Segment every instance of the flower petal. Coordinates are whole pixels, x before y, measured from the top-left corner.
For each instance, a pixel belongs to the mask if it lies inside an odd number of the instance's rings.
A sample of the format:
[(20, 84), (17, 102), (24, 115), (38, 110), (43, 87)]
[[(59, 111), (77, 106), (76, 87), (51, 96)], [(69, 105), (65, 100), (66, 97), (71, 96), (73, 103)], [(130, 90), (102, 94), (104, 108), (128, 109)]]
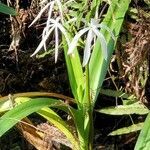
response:
[(47, 33), (49, 29), (47, 27), (49, 26), (52, 13), (54, 5), (54, 3), (56, 2), (52, 1), (48, 12), (48, 18), (46, 22), (46, 27), (44, 27), (48, 29), (46, 31)]
[(90, 29), (87, 35), (87, 39), (85, 45), (84, 53), (83, 60), (83, 67), (88, 63), (91, 53), (91, 47), (92, 41), (94, 37), (93, 31), (91, 30)]
[[(47, 30), (48, 30), (53, 26), (55, 25), (52, 24), (50, 25), (49, 26), (44, 28), (42, 34), (42, 41), (48, 32)], [(46, 40), (43, 45), (45, 52), (47, 50), (46, 45)]]
[(29, 26), (30, 27), (40, 18), (43, 13), (51, 4), (51, 2), (49, 3), (41, 9), (41, 10), (36, 17)]
[(102, 52), (104, 56), (105, 61), (106, 60), (108, 56), (107, 47), (107, 43), (103, 34), (97, 29), (92, 29), (94, 33), (95, 33), (101, 44)]
[(89, 30), (89, 27), (88, 27), (86, 28), (85, 28), (79, 31), (74, 37), (71, 43), (69, 44), (68, 55), (73, 53), (74, 48), (77, 46), (77, 43), (79, 39), (83, 34)]
[(41, 49), (48, 38), (53, 30), (54, 30), (55, 26), (53, 26), (48, 32), (42, 40), (35, 51), (31, 56), (32, 57), (38, 53)]
[(66, 30), (59, 22), (59, 18), (60, 20), (59, 16), (58, 18), (55, 19), (57, 20), (51, 19), (49, 20), (56, 25), (63, 34), (65, 36), (68, 46), (70, 43), (70, 41)]
[(112, 38), (113, 38), (114, 42), (116, 40), (115, 36), (111, 30), (109, 30), (111, 29), (104, 24), (102, 23), (100, 24), (96, 27), (101, 27), (99, 28), (104, 29), (110, 33)]
[(59, 41), (58, 28), (56, 26), (55, 31), (55, 64), (57, 61), (58, 55), (58, 51)]

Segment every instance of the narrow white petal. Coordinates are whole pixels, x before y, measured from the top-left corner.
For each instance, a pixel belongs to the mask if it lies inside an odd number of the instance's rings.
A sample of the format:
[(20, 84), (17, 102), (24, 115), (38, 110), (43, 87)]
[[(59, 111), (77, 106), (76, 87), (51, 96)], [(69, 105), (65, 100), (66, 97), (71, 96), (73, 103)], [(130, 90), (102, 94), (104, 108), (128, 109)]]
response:
[(74, 37), (71, 43), (69, 44), (68, 55), (73, 53), (74, 48), (77, 46), (77, 43), (79, 39), (83, 34), (89, 30), (89, 27), (88, 27), (86, 28), (85, 28), (79, 31)]
[(107, 43), (103, 34), (97, 29), (92, 29), (94, 33), (95, 33), (101, 44), (102, 53), (103, 53), (105, 61), (106, 60), (108, 56), (108, 54), (107, 50), (108, 52), (107, 47)]
[(37, 16), (32, 22), (29, 26), (30, 27), (40, 18), (43, 13), (51, 4), (51, 2), (49, 3), (41, 9), (41, 10), (38, 14)]
[[(40, 41), (42, 41), (48, 32), (46, 31), (48, 30), (53, 26), (55, 25), (52, 24), (50, 25), (49, 26), (44, 28), (42, 34), (42, 40)], [(43, 46), (45, 51), (47, 50), (46, 45), (46, 40)]]
[(89, 30), (89, 31), (87, 35), (87, 39), (85, 45), (84, 53), (83, 60), (83, 67), (88, 63), (91, 53), (91, 46), (94, 35), (92, 30)]
[(116, 40), (115, 36), (112, 31), (111, 31), (109, 27), (108, 27), (104, 24), (100, 23), (102, 24), (100, 24), (96, 27), (101, 27), (99, 28), (104, 29), (110, 33), (112, 38), (113, 38), (114, 42)]
[(60, 19), (60, 17), (58, 17), (55, 19), (50, 18), (49, 21), (54, 24), (58, 24)]
[[(42, 41), (46, 35), (47, 28), (44, 28), (42, 34)], [(43, 45), (45, 52), (47, 48), (46, 47), (46, 42), (45, 41)]]
[(55, 27), (53, 26), (45, 36), (44, 38), (40, 43), (35, 51), (31, 56), (31, 57), (37, 54), (41, 49), (48, 38), (53, 30), (54, 30)]
[(58, 51), (59, 41), (58, 28), (56, 26), (55, 31), (55, 64), (57, 61), (58, 55)]
[(70, 41), (66, 30), (59, 22), (57, 25), (59, 29), (63, 34), (64, 35), (68, 45), (70, 44)]
[[(47, 26), (48, 27), (50, 23), (50, 20), (52, 13), (54, 5), (54, 1), (52, 1), (48, 12), (48, 18), (46, 24), (46, 28)], [(48, 32), (48, 28), (47, 28), (47, 32)]]
[(55, 27), (56, 25), (59, 29), (64, 35), (66, 39), (68, 46), (70, 43), (70, 42), (66, 29), (59, 23), (60, 17), (57, 17), (56, 20), (52, 19), (50, 19), (50, 22), (54, 24), (55, 24)]

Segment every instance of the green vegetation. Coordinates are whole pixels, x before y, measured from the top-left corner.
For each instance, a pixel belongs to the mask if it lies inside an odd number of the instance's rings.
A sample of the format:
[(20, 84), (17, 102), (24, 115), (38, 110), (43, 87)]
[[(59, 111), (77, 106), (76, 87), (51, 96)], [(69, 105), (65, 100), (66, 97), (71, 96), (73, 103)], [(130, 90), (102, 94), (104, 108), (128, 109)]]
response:
[[(63, 48), (68, 73), (69, 81), (73, 97), (68, 100), (54, 93), (43, 93), (37, 92), (14, 94), (13, 96), (3, 97), (0, 100), (0, 113), (6, 113), (0, 117), (0, 136), (2, 136), (11, 128), (24, 118), (35, 112), (59, 129), (67, 138), (71, 144), (71, 148), (75, 150), (93, 150), (93, 138), (94, 134), (93, 123), (93, 115), (94, 107), (100, 92), (107, 95), (107, 91), (101, 89), (102, 84), (106, 75), (108, 67), (118, 39), (124, 19), (126, 13), (129, 7), (130, 0), (119, 0), (107, 1), (108, 7), (106, 14), (102, 16), (99, 16), (99, 9), (102, 4), (102, 1), (94, 0), (89, 3), (89, 1), (85, 0), (79, 2), (73, 1), (65, 1), (53, 0), (45, 5), (32, 23), (31, 26), (41, 17), (44, 11), (48, 9), (48, 16), (46, 26), (43, 31), (42, 39), (39, 45), (35, 51), (31, 56), (35, 56), (43, 47), (46, 51), (48, 49), (46, 43), (49, 37), (53, 34), (55, 37), (55, 46), (53, 47), (55, 54), (55, 62), (57, 62), (59, 50)], [(124, 101), (123, 105), (114, 107), (100, 109), (95, 111), (102, 113), (113, 115), (127, 115), (136, 114), (140, 115), (147, 114), (149, 111), (142, 103), (133, 101), (133, 99), (124, 93), (109, 91), (108, 94), (112, 96), (119, 97), (123, 99), (127, 99), (128, 103)], [(149, 139), (146, 131), (149, 130), (149, 115), (141, 133), (135, 149), (139, 150), (147, 144)], [(110, 135), (118, 135), (136, 131), (141, 129), (144, 123), (140, 123), (121, 129), (112, 132)], [(62, 111), (68, 114), (69, 117), (73, 120), (73, 124), (68, 124), (68, 122), (62, 119), (54, 110), (54, 108)], [(6, 6), (0, 3), (0, 11), (7, 14), (15, 15), (16, 13), (10, 8), (6, 10)], [(54, 9), (59, 15), (53, 16)], [(83, 59), (79, 53), (83, 50)], [(77, 107), (67, 104), (69, 103), (74, 103)], [(73, 125), (74, 131), (71, 130)], [(63, 12), (67, 11), (67, 13)]]
[(7, 6), (7, 5), (4, 4), (0, 2), (0, 12), (6, 14), (13, 15), (17, 15), (16, 11), (12, 8)]

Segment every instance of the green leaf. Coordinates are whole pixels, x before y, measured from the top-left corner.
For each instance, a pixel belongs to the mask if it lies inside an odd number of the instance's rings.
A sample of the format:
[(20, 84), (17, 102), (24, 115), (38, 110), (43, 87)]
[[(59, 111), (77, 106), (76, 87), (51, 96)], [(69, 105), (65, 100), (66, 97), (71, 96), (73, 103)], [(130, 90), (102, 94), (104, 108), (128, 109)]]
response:
[(150, 0), (144, 0), (145, 3), (149, 6), (150, 6)]
[(150, 113), (149, 113), (144, 123), (144, 125), (140, 133), (134, 149), (135, 150), (149, 150), (150, 146)]
[[(70, 84), (71, 86), (72, 92), (74, 96), (77, 101), (77, 102), (81, 102), (82, 98), (83, 97), (79, 97), (82, 95), (81, 92), (83, 92), (84, 82), (83, 76), (84, 78), (82, 67), (80, 60), (79, 54), (78, 53), (76, 49), (75, 48), (74, 53), (73, 55), (69, 55), (68, 57), (68, 48), (66, 44), (65, 43), (64, 39), (63, 38), (63, 43), (65, 58), (66, 63), (67, 67), (67, 69), (69, 77)], [(81, 90), (81, 91), (80, 94), (81, 95), (78, 95), (77, 89), (80, 88)]]
[(0, 114), (9, 110), (12, 109), (13, 105), (12, 107), (12, 102), (8, 99), (6, 100), (4, 100), (0, 101)]
[[(103, 29), (101, 29), (101, 33), (104, 35), (108, 45), (107, 44), (108, 50), (108, 58), (106, 61), (105, 59), (102, 52), (102, 48), (98, 39), (92, 53), (89, 66), (90, 66), (89, 71), (90, 69), (90, 88), (93, 94), (93, 102), (95, 103), (96, 100), (99, 93), (100, 89), (105, 77), (110, 60), (115, 47), (116, 41), (113, 40), (110, 33)], [(103, 24), (109, 28), (114, 33), (116, 37), (118, 37), (122, 24), (124, 20), (125, 13), (127, 12), (130, 2), (130, 0), (113, 0), (113, 5), (110, 6), (104, 19), (102, 22), (102, 24)]]
[[(80, 148), (85, 147), (84, 146), (88, 147), (88, 143), (89, 143), (87, 135), (90, 133), (86, 132), (85, 133), (86, 129), (84, 127), (85, 121), (87, 118), (86, 114), (82, 111), (84, 110), (83, 109), (79, 110), (75, 111), (76, 110), (71, 110), (73, 115), (72, 114), (74, 122), (75, 123), (78, 134), (78, 138), (80, 142)], [(86, 148), (83, 148), (83, 149), (84, 150)]]
[(0, 2), (0, 12), (5, 14), (12, 15), (17, 15), (16, 11), (12, 8), (7, 6), (7, 5), (4, 4)]
[(121, 105), (109, 107), (98, 110), (97, 111), (101, 113), (112, 115), (129, 115), (133, 114), (144, 115), (148, 113), (149, 113), (149, 109), (140, 102), (136, 102), (136, 103), (129, 105)]
[(126, 134), (133, 132), (135, 132), (142, 129), (144, 123), (142, 122), (143, 123), (134, 124), (130, 126), (121, 128), (114, 131), (109, 134), (111, 136), (119, 135)]
[(118, 91), (109, 89), (100, 89), (100, 93), (108, 96), (114, 97), (118, 97), (122, 98), (129, 99), (130, 95), (127, 94), (122, 91)]
[[(72, 130), (71, 129), (62, 119), (63, 118), (61, 118), (52, 110), (48, 108), (44, 108), (44, 109), (38, 111), (38, 115), (39, 114), (49, 121), (49, 122), (53, 124), (59, 129), (61, 129), (59, 130), (65, 134), (68, 139), (72, 144), (72, 146), (71, 147), (75, 149), (79, 150), (78, 140), (77, 140), (75, 135), (74, 135)], [(71, 145), (69, 144), (71, 143), (64, 143), (69, 145), (67, 145), (67, 146)], [(76, 132), (75, 130), (74, 132)]]
[(27, 102), (25, 102), (17, 106), (8, 112), (3, 115), (0, 119), (0, 137), (7, 131), (11, 128), (18, 122), (22, 119), (31, 114), (34, 112), (35, 112), (43, 108), (44, 107), (60, 105), (64, 105), (65, 104), (61, 101), (55, 99), (49, 98), (36, 98), (36, 100), (29, 98), (21, 97), (17, 99), (23, 99)]

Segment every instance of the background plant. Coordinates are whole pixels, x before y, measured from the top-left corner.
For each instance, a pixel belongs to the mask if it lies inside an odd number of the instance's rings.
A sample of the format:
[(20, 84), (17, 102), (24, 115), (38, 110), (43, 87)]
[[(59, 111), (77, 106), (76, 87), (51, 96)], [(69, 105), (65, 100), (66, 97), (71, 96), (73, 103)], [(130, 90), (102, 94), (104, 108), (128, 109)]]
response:
[[(45, 43), (48, 37), (52, 33), (53, 29), (55, 33), (55, 60), (57, 62), (58, 50), (62, 44), (62, 46), (64, 51), (67, 67), (71, 89), (74, 97), (74, 100), (77, 104), (77, 109), (70, 106), (60, 100), (55, 100), (62, 98), (55, 96), (56, 99), (48, 98), (33, 98), (40, 95), (28, 93), (27, 92), (26, 96), (31, 98), (24, 98), (20, 96), (14, 97), (4, 98), (1, 107), (3, 108), (2, 112), (13, 107), (13, 109), (1, 117), (0, 124), (0, 135), (2, 135), (20, 120), (30, 114), (36, 112), (45, 118), (52, 123), (61, 130), (72, 144), (72, 148), (81, 150), (92, 149), (93, 145), (92, 143), (93, 131), (93, 109), (103, 81), (105, 76), (110, 59), (115, 46), (116, 42), (123, 20), (125, 14), (128, 8), (130, 1), (121, 1), (115, 0), (111, 3), (109, 7), (106, 15), (101, 24), (94, 22), (94, 20), (99, 21), (97, 14), (99, 14), (98, 9), (101, 3), (102, 2), (94, 0), (89, 6), (88, 1), (82, 1), (78, 6), (78, 3), (74, 1), (70, 1), (70, 7), (64, 2), (60, 3), (58, 0), (56, 1), (52, 1), (43, 8), (44, 9), (49, 6), (50, 8), (49, 15), (47, 21), (47, 25), (43, 33), (43, 39), (37, 49), (33, 55), (37, 53), (43, 46), (46, 48), (46, 44)], [(53, 110), (47, 107), (58, 108), (66, 112), (71, 116), (74, 121), (75, 131), (75, 135), (71, 131), (71, 127), (66, 124)], [(86, 68), (82, 68), (82, 65), (77, 48), (75, 48), (77, 43), (78, 43), (78, 47), (82, 48), (85, 42), (85, 49), (84, 52), (83, 64)], [(60, 18), (51, 19), (51, 10), (55, 3), (56, 10), (59, 10)], [(64, 16), (63, 11), (66, 7), (71, 11), (78, 10), (76, 16), (71, 16), (72, 13), (69, 13)], [(79, 37), (88, 31), (86, 43), (86, 38), (82, 37), (82, 38)], [(58, 38), (59, 34), (58, 29), (64, 34)], [(94, 39), (94, 44), (92, 45), (90, 40)], [(98, 33), (98, 27), (101, 27), (101, 29)], [(10, 106), (5, 107), (6, 102)], [(85, 30), (79, 30), (79, 28), (83, 28)], [(116, 39), (114, 40), (112, 35), (114, 35)], [(93, 50), (91, 54), (91, 47), (93, 47)], [(73, 39), (71, 43), (70, 45), (70, 39)], [(86, 10), (90, 10), (87, 14)], [(99, 38), (94, 37), (94, 33), (97, 37)], [(84, 20), (85, 24), (82, 23)], [(93, 23), (92, 18), (94, 18)], [(92, 33), (92, 38), (90, 37)], [(70, 54), (68, 57), (68, 53)], [(7, 125), (5, 124), (7, 121)], [(77, 41), (78, 39), (79, 43)]]
[(12, 8), (7, 6), (7, 5), (4, 4), (0, 2), (0, 12), (5, 14), (12, 15), (17, 15), (16, 11)]

